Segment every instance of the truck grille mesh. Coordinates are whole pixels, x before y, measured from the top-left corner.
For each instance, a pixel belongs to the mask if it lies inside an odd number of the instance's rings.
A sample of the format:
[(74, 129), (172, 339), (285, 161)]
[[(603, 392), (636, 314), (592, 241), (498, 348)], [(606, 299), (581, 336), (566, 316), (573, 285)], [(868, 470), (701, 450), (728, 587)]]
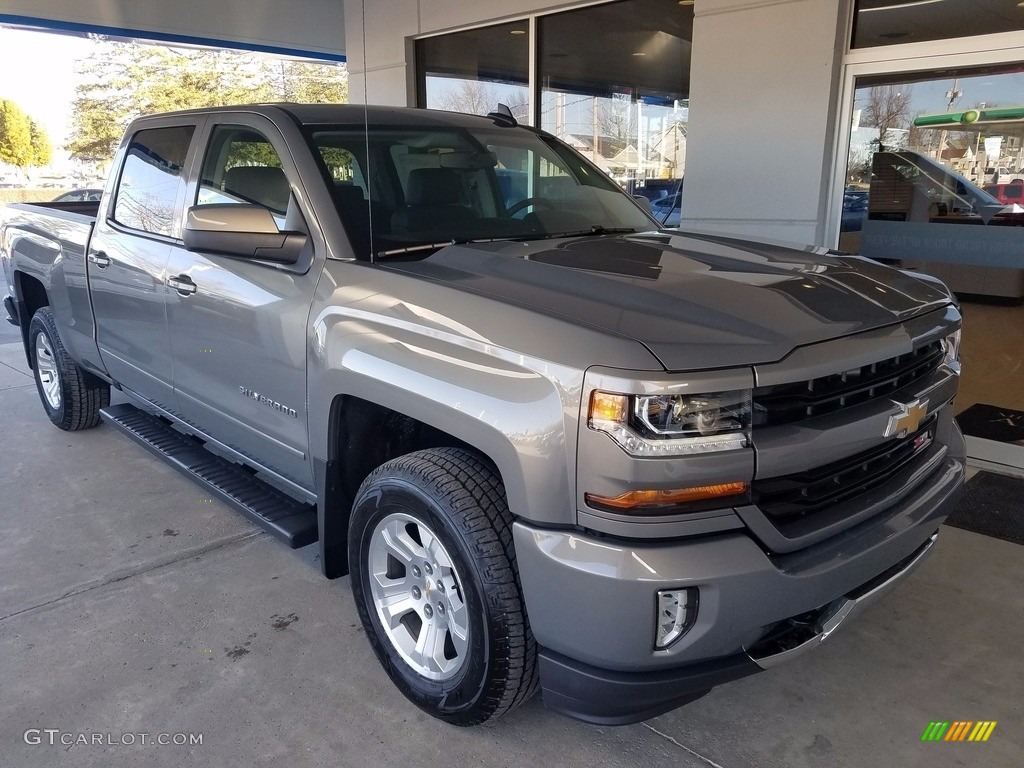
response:
[(890, 394), (935, 371), (942, 362), (944, 355), (942, 341), (935, 341), (917, 348), (912, 352), (839, 373), (804, 381), (756, 388), (753, 393), (753, 421), (755, 425), (770, 425), (789, 424), (874, 400)]

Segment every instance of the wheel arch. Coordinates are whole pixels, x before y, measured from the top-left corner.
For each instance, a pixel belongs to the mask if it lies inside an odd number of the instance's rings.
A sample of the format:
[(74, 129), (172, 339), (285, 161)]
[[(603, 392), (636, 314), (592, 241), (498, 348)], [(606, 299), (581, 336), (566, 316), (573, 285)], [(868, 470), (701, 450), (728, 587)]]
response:
[[(530, 409), (537, 403), (525, 397), (512, 411), (519, 411), (523, 430), (515, 433), (483, 418), (486, 410), (432, 400), (412, 386), (398, 392), (381, 386), (381, 382), (367, 382), (378, 396), (367, 396), (367, 392), (336, 395), (323, 410), (310, 406), (310, 413), (330, 413), (323, 435), (323, 453), (316, 452), (317, 439), (311, 439), (321, 548), (321, 565), (329, 579), (348, 573), (347, 550), (348, 522), (353, 500), (361, 482), (380, 465), (399, 456), (434, 447), (463, 447), (493, 464), (504, 485), (509, 509), (518, 516), (548, 515), (547, 522), (571, 522), (574, 518), (571, 501), (565, 432), (560, 400), (549, 399), (547, 445), (525, 427), (528, 419), (537, 420), (538, 413)], [(553, 509), (552, 500), (564, 500), (565, 510)]]
[(29, 344), (29, 328), (32, 318), (39, 309), (45, 306), (50, 306), (49, 295), (45, 286), (40, 280), (19, 270), (14, 272), (13, 276), (14, 282), (13, 289), (19, 317), (19, 326), (21, 333), (24, 352), (30, 369), (34, 371), (34, 361)]
[[(346, 556), (348, 523), (353, 500), (363, 480), (386, 461), (417, 451), (432, 448), (453, 447), (472, 451), (492, 464), (502, 481), (510, 508), (527, 504), (526, 482), (516, 447), (506, 436), (474, 420), (451, 424), (448, 418), (427, 421), (414, 417), (406, 412), (354, 395), (338, 395), (331, 402), (328, 419), (326, 460), (313, 459), (317, 487), (322, 569), (329, 578), (345, 575), (349, 571)], [(446, 423), (449, 428), (440, 428), (439, 423)]]

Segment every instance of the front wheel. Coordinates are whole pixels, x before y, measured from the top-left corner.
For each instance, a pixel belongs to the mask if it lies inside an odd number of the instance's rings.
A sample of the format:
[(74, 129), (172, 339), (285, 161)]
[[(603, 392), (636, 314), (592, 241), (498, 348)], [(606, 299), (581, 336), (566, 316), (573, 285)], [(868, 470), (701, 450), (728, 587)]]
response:
[(29, 327), (29, 343), (32, 356), (35, 381), (42, 405), (52, 423), (62, 430), (73, 431), (95, 427), (100, 421), (100, 409), (110, 404), (110, 386), (78, 366), (66, 351), (59, 337), (52, 311), (49, 307), (42, 307), (32, 317)]
[(536, 647), (524, 611), (516, 570), (509, 511), (500, 477), (490, 464), (467, 450), (447, 448), (414, 452), (383, 464), (364, 481), (355, 499), (350, 523), (349, 544), (353, 593), (363, 626), (380, 663), (400, 691), (414, 703), (435, 717), (457, 725), (475, 725), (505, 713), (527, 699), (537, 687)]

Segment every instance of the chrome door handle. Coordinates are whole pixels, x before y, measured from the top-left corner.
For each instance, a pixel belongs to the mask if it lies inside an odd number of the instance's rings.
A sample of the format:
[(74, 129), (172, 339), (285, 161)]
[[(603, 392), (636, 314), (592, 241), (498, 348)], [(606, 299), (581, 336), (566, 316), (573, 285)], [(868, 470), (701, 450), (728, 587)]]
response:
[(196, 293), (197, 289), (196, 285), (189, 276), (183, 274), (169, 278), (167, 282), (169, 286), (177, 291), (179, 295), (185, 296)]
[(90, 252), (87, 259), (101, 269), (108, 267), (111, 263), (111, 259), (102, 251), (97, 251), (93, 252)]

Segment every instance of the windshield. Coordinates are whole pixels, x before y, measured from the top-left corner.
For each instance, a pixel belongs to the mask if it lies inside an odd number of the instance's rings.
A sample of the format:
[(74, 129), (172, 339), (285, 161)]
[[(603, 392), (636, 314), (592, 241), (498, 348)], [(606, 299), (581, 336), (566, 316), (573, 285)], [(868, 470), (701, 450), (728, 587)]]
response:
[(313, 128), (309, 138), (332, 186), (334, 202), (360, 259), (418, 253), (424, 255), (450, 242), (499, 239), (530, 239), (592, 233), (653, 230), (657, 225), (609, 177), (557, 140), (521, 128), (402, 128), (342, 126)]
[(939, 210), (947, 214), (976, 215), (988, 218), (1005, 208), (1005, 204), (961, 175), (930, 158), (917, 152), (907, 151), (876, 153), (874, 162), (872, 188), (876, 185), (875, 176), (881, 185), (899, 180), (909, 184)]

